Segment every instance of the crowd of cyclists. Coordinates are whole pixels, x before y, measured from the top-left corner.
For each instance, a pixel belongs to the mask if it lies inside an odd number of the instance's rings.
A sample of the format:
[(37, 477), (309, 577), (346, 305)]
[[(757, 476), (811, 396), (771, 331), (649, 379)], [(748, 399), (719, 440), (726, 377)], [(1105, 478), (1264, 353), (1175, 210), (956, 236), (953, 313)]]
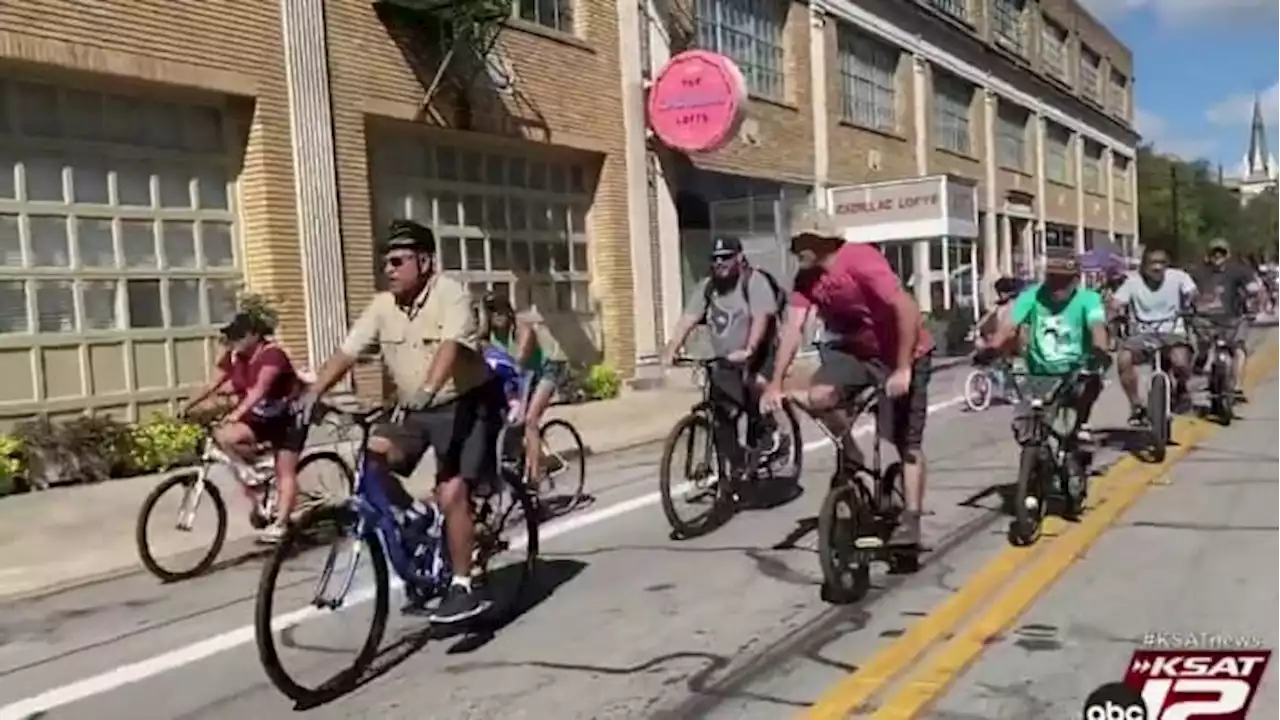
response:
[[(488, 295), (478, 306), (463, 283), (438, 270), (433, 231), (413, 221), (396, 220), (382, 236), (382, 270), (388, 289), (375, 295), (353, 325), (344, 344), (305, 382), (260, 319), (241, 313), (221, 330), (227, 347), (215, 378), (189, 401), (189, 409), (228, 388), (238, 401), (214, 434), (225, 451), (247, 460), (263, 442), (275, 453), (282, 513), (262, 534), (263, 541), (277, 542), (286, 530), (296, 494), (298, 456), (321, 397), (354, 367), (358, 356), (374, 347), (394, 386), (395, 414), (373, 431), (365, 466), (387, 480), (387, 494), (406, 512), (424, 512), (423, 500), (409, 496), (392, 473), (408, 474), (430, 447), (436, 455), (435, 502), (444, 514), (447, 544), (454, 574), (450, 588), (431, 616), (434, 623), (455, 623), (480, 615), (490, 602), (470, 583), (474, 529), (467, 489), (494, 473), (495, 443), (504, 423), (524, 421), (526, 461), (532, 480), (540, 473), (537, 430), (565, 368), (539, 341), (535, 322), (516, 312), (507, 299)], [(854, 419), (843, 408), (867, 387), (880, 387), (888, 399), (886, 435), (903, 463), (905, 510), (889, 544), (918, 547), (927, 476), (923, 443), (934, 345), (915, 300), (875, 244), (848, 243), (830, 213), (812, 207), (795, 216), (788, 243), (799, 268), (788, 290), (766, 270), (751, 267), (737, 238), (717, 238), (712, 245), (710, 274), (695, 289), (661, 358), (670, 364), (695, 327), (705, 326), (724, 367), (709, 376), (717, 408), (728, 419), (748, 412), (766, 431), (746, 441), (761, 444), (766, 456), (782, 453), (785, 442), (772, 418), (787, 398), (802, 403), (836, 434), (847, 433)], [(1131, 330), (1116, 354), (1120, 383), (1131, 405), (1130, 422), (1146, 421), (1135, 370), (1155, 347), (1168, 348), (1180, 403), (1196, 366), (1197, 336), (1241, 323), (1252, 310), (1274, 311), (1275, 267), (1256, 269), (1232, 259), (1228, 242), (1214, 239), (1203, 263), (1185, 270), (1171, 267), (1166, 252), (1148, 247), (1137, 271), (1103, 278), (1092, 287), (1083, 282), (1079, 259), (1070, 249), (1048, 248), (1041, 281), (996, 280), (994, 305), (978, 324), (979, 356), (1020, 356), (1031, 373), (1056, 374), (1110, 363), (1113, 318), (1127, 315)], [(788, 394), (782, 390), (810, 320), (817, 318), (825, 330), (819, 366), (805, 390)], [(1089, 414), (1103, 386), (1092, 374), (1075, 393), (1082, 439), (1089, 435)], [(742, 441), (731, 429), (716, 436), (717, 450), (741, 473)], [(856, 443), (845, 443), (848, 461), (858, 463)], [(1238, 371), (1243, 369), (1244, 342), (1236, 346)]]

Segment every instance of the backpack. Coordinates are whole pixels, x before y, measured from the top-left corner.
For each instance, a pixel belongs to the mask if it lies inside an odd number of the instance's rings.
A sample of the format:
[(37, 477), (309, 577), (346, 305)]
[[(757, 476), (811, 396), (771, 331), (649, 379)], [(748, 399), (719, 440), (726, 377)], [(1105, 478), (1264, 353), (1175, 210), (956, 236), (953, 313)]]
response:
[[(778, 318), (782, 316), (787, 304), (787, 295), (770, 272), (763, 269), (758, 269), (748, 265), (744, 267), (740, 286), (744, 302), (750, 311), (750, 303), (748, 289), (752, 273), (759, 273), (766, 281), (774, 297), (777, 310), (775, 317), (771, 319), (769, 332), (776, 326)], [(701, 322), (705, 325), (707, 319), (714, 290), (711, 282), (707, 281), (703, 287), (704, 311)]]

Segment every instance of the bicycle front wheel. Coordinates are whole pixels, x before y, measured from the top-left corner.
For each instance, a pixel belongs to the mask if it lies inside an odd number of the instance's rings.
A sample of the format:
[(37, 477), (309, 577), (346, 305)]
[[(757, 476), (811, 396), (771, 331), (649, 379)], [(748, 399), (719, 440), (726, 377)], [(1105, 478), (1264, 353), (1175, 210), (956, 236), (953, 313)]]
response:
[(521, 612), (534, 582), (539, 548), (539, 516), (532, 496), (522, 477), (504, 473), (506, 486), (482, 501), (476, 516), (476, 533), (473, 574), (478, 578), (494, 604), (488, 614), (499, 623), (509, 621)]
[[(192, 578), (207, 572), (216, 560), (224, 544), (227, 532), (227, 508), (216, 485), (202, 478), (200, 470), (189, 470), (174, 474), (157, 485), (142, 503), (136, 523), (135, 539), (141, 562), (147, 570), (164, 582), (176, 582)], [(163, 531), (173, 531), (178, 534), (172, 547), (158, 547)], [(205, 539), (206, 532), (197, 529), (197, 523), (205, 524), (205, 520), (212, 524), (211, 535)], [(177, 508), (168, 508), (170, 499), (177, 501)], [(157, 520), (163, 524), (153, 528), (152, 522)], [(201, 506), (210, 511), (201, 515)]]
[(977, 412), (987, 409), (991, 403), (992, 387), (991, 378), (985, 370), (978, 369), (971, 372), (966, 378), (964, 392), (965, 403), (969, 410)]
[(1148, 412), (1151, 425), (1151, 442), (1152, 458), (1157, 464), (1165, 460), (1171, 433), (1170, 404), (1171, 391), (1169, 377), (1163, 373), (1157, 373), (1152, 376), (1148, 393)]
[(819, 561), (823, 576), (822, 599), (835, 604), (849, 604), (863, 600), (870, 588), (871, 552), (857, 548), (857, 539), (870, 533), (871, 513), (866, 497), (856, 478), (850, 482), (840, 482), (838, 477), (832, 484), (832, 488), (825, 498), (818, 517)]
[(1013, 495), (1013, 520), (1010, 525), (1008, 535), (1011, 544), (1021, 547), (1029, 546), (1038, 541), (1042, 531), (1044, 518), (1047, 513), (1049, 476), (1051, 470), (1046, 452), (1042, 446), (1024, 446), (1020, 454), (1018, 475)]
[[(710, 418), (701, 413), (693, 413), (679, 420), (664, 443), (659, 468), (660, 499), (664, 514), (673, 530), (673, 536), (679, 539), (693, 538), (711, 531), (723, 522), (732, 499), (729, 480), (726, 476), (727, 465), (716, 450), (713, 436), (714, 426)], [(694, 507), (693, 516), (686, 518), (677, 506), (686, 502)]]
[(580, 435), (574, 426), (565, 420), (557, 418), (543, 423), (539, 431), (542, 457), (541, 464), (543, 476), (537, 480), (537, 488), (543, 507), (555, 514), (566, 513), (578, 507), (585, 499), (586, 448)]
[[(311, 707), (348, 690), (375, 659), (387, 625), (391, 591), (383, 547), (376, 533), (356, 536), (357, 516), (349, 507), (319, 508), (292, 525), (262, 569), (256, 597), (254, 627), (259, 658), (272, 685), (301, 706)], [(351, 615), (371, 614), (367, 631), (349, 640), (341, 639), (363, 625)], [(354, 657), (331, 672), (317, 666), (336, 657)], [(282, 569), (286, 562), (310, 565), (311, 569)], [(360, 578), (361, 557), (367, 555), (367, 571)], [(365, 585), (353, 591), (359, 581)], [(317, 679), (301, 678), (304, 673)]]

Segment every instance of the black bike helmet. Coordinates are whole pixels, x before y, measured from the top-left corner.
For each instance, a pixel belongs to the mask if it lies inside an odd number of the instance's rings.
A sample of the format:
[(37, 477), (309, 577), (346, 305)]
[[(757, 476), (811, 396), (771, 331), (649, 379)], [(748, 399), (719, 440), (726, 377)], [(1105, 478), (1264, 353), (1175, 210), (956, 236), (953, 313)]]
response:
[(1004, 295), (1008, 295), (1016, 293), (1019, 289), (1020, 282), (1011, 277), (1005, 276), (998, 279), (994, 285), (994, 289), (997, 294)]
[(415, 221), (407, 219), (395, 219), (390, 222), (386, 240), (383, 244), (383, 251), (400, 250), (409, 250), (420, 253), (434, 254), (436, 249), (435, 237), (431, 229)]
[(490, 316), (498, 314), (514, 316), (514, 310), (508, 298), (504, 296), (497, 295), (492, 291), (488, 291), (483, 295), (482, 302), (484, 308)]

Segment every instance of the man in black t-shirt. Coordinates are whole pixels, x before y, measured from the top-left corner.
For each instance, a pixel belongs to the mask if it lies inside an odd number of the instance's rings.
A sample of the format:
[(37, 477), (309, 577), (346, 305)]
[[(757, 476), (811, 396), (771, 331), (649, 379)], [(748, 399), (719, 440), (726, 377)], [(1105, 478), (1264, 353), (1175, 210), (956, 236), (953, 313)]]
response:
[(1241, 385), (1246, 359), (1246, 352), (1242, 326), (1247, 316), (1249, 295), (1258, 295), (1262, 289), (1254, 272), (1246, 265), (1230, 258), (1230, 244), (1224, 238), (1215, 238), (1209, 244), (1209, 249), (1204, 263), (1190, 271), (1199, 293), (1196, 303), (1197, 314), (1203, 319), (1202, 328), (1209, 333), (1233, 333), (1237, 339), (1235, 351), (1235, 374), (1237, 400), (1244, 401), (1244, 395)]

